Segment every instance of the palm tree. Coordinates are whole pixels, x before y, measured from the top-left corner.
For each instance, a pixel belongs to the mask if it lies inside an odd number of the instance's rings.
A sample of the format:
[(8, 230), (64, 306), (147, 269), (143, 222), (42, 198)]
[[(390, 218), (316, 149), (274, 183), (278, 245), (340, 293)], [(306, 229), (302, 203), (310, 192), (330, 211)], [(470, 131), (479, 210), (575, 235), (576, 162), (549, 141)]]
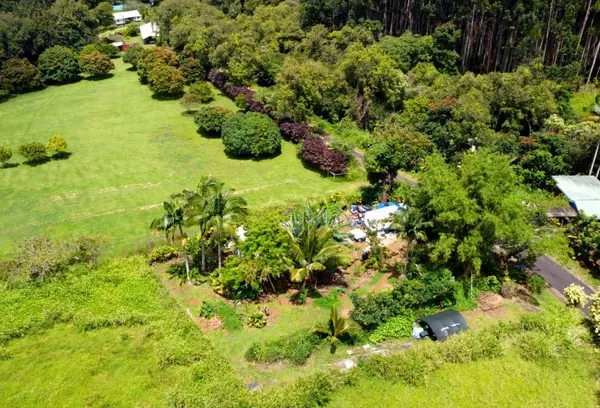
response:
[(209, 176), (203, 176), (198, 183), (194, 191), (184, 191), (187, 203), (186, 208), (186, 226), (198, 226), (198, 234), (201, 244), (201, 271), (206, 273), (206, 242), (210, 229), (210, 218), (211, 214), (210, 207), (212, 194), (217, 184), (215, 179)]
[(410, 207), (410, 208), (399, 211), (394, 214), (392, 219), (392, 223), (389, 228), (398, 232), (399, 236), (407, 240), (407, 262), (410, 262), (410, 255), (413, 248), (418, 242), (426, 242), (427, 240), (425, 229), (432, 226), (432, 222), (424, 220), (424, 217), (420, 210), (414, 207)]
[(345, 318), (339, 314), (337, 306), (332, 306), (330, 314), (329, 325), (328, 329), (316, 327), (312, 332), (324, 334), (328, 336), (331, 344), (331, 354), (335, 353), (336, 347), (341, 337), (345, 334), (351, 335), (357, 328), (356, 324), (352, 320)]
[(328, 265), (340, 265), (349, 261), (349, 254), (346, 248), (334, 240), (336, 229), (326, 226), (322, 226), (318, 227), (305, 218), (302, 226), (294, 231), (292, 223), (288, 223), (285, 229), (287, 233), (291, 254), (291, 262), (293, 266), (289, 269), (290, 275), (290, 279), (294, 282), (304, 282), (311, 279), (312, 275), (317, 272), (326, 270)]
[[(173, 200), (163, 202), (163, 206), (165, 213), (160, 217), (153, 220), (150, 227), (154, 230), (164, 230), (168, 235), (168, 231), (174, 229), (178, 229), (180, 233), (180, 237), (183, 241), (185, 235), (183, 231), (184, 219), (184, 210), (183, 206), (179, 205), (176, 200), (177, 197), (173, 197)], [(187, 279), (190, 282), (190, 269), (188, 255), (184, 245), (183, 244)], [(174, 242), (174, 231), (173, 233), (173, 244)]]
[(208, 205), (208, 226), (212, 228), (214, 237), (217, 241), (218, 251), (218, 266), (220, 269), (222, 265), (221, 248), (221, 244), (223, 240), (231, 236), (235, 233), (235, 228), (244, 221), (248, 214), (246, 206), (246, 201), (242, 197), (234, 196), (232, 191), (225, 188), (223, 182), (217, 182), (212, 189), (212, 193)]

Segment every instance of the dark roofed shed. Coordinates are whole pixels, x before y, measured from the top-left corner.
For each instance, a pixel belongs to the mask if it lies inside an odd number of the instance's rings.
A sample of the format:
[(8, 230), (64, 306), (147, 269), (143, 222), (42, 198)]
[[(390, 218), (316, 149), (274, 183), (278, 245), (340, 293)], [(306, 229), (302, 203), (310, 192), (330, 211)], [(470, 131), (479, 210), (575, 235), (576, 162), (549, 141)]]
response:
[(418, 319), (417, 323), (427, 332), (429, 337), (433, 340), (444, 340), (449, 336), (468, 329), (468, 326), (463, 316), (458, 312), (452, 309), (449, 309), (444, 311)]

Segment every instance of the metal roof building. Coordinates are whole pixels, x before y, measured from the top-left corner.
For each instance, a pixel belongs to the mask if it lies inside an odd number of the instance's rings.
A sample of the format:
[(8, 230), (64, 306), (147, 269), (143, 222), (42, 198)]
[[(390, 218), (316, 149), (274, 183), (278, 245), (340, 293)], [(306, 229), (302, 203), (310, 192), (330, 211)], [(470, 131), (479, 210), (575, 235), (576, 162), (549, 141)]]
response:
[(600, 180), (593, 176), (588, 176), (581, 175), (577, 176), (554, 176), (552, 177), (556, 183), (559, 190), (568, 198), (570, 206), (579, 212), (582, 212), (589, 216), (600, 218)]
[(463, 316), (458, 311), (451, 309), (449, 309), (423, 318), (417, 319), (417, 323), (424, 329), (430, 339), (439, 341), (444, 340), (451, 335), (456, 334), (469, 328)]
[(156, 39), (159, 29), (157, 24), (153, 22), (149, 22), (149, 23), (144, 24), (139, 27), (141, 35), (142, 40), (146, 43), (149, 39)]
[(128, 11), (113, 13), (113, 17), (116, 25), (121, 25), (126, 24), (132, 22), (138, 22), (142, 21), (142, 17), (138, 10), (131, 10), (133, 11)]

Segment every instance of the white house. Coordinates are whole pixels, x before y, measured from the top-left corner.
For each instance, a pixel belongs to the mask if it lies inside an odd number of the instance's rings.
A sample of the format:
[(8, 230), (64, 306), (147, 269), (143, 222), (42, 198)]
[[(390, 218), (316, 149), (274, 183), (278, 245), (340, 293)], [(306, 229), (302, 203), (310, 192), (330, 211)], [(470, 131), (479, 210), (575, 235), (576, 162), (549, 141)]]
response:
[(142, 17), (140, 13), (136, 10), (131, 10), (133, 11), (129, 11), (113, 13), (113, 17), (116, 25), (122, 25), (133, 22), (138, 22), (142, 21)]
[(144, 24), (139, 27), (141, 35), (141, 37), (144, 43), (147, 44), (155, 41), (158, 35), (158, 33), (159, 29), (157, 24), (152, 22), (151, 22)]

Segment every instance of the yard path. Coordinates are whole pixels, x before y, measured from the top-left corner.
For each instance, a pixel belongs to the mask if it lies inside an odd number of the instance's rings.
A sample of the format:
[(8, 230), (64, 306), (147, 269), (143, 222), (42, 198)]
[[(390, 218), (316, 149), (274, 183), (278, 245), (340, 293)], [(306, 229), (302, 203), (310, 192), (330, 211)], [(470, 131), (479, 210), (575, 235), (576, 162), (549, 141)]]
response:
[[(596, 291), (572, 274), (566, 269), (562, 267), (545, 255), (538, 257), (533, 268), (533, 271), (544, 278), (549, 285), (559, 293), (555, 293), (560, 300), (564, 302), (565, 300), (563, 295), (565, 288), (572, 284), (578, 285), (584, 288), (585, 293), (590, 296), (596, 293)], [(587, 306), (582, 309), (586, 316), (589, 316), (589, 306)]]

